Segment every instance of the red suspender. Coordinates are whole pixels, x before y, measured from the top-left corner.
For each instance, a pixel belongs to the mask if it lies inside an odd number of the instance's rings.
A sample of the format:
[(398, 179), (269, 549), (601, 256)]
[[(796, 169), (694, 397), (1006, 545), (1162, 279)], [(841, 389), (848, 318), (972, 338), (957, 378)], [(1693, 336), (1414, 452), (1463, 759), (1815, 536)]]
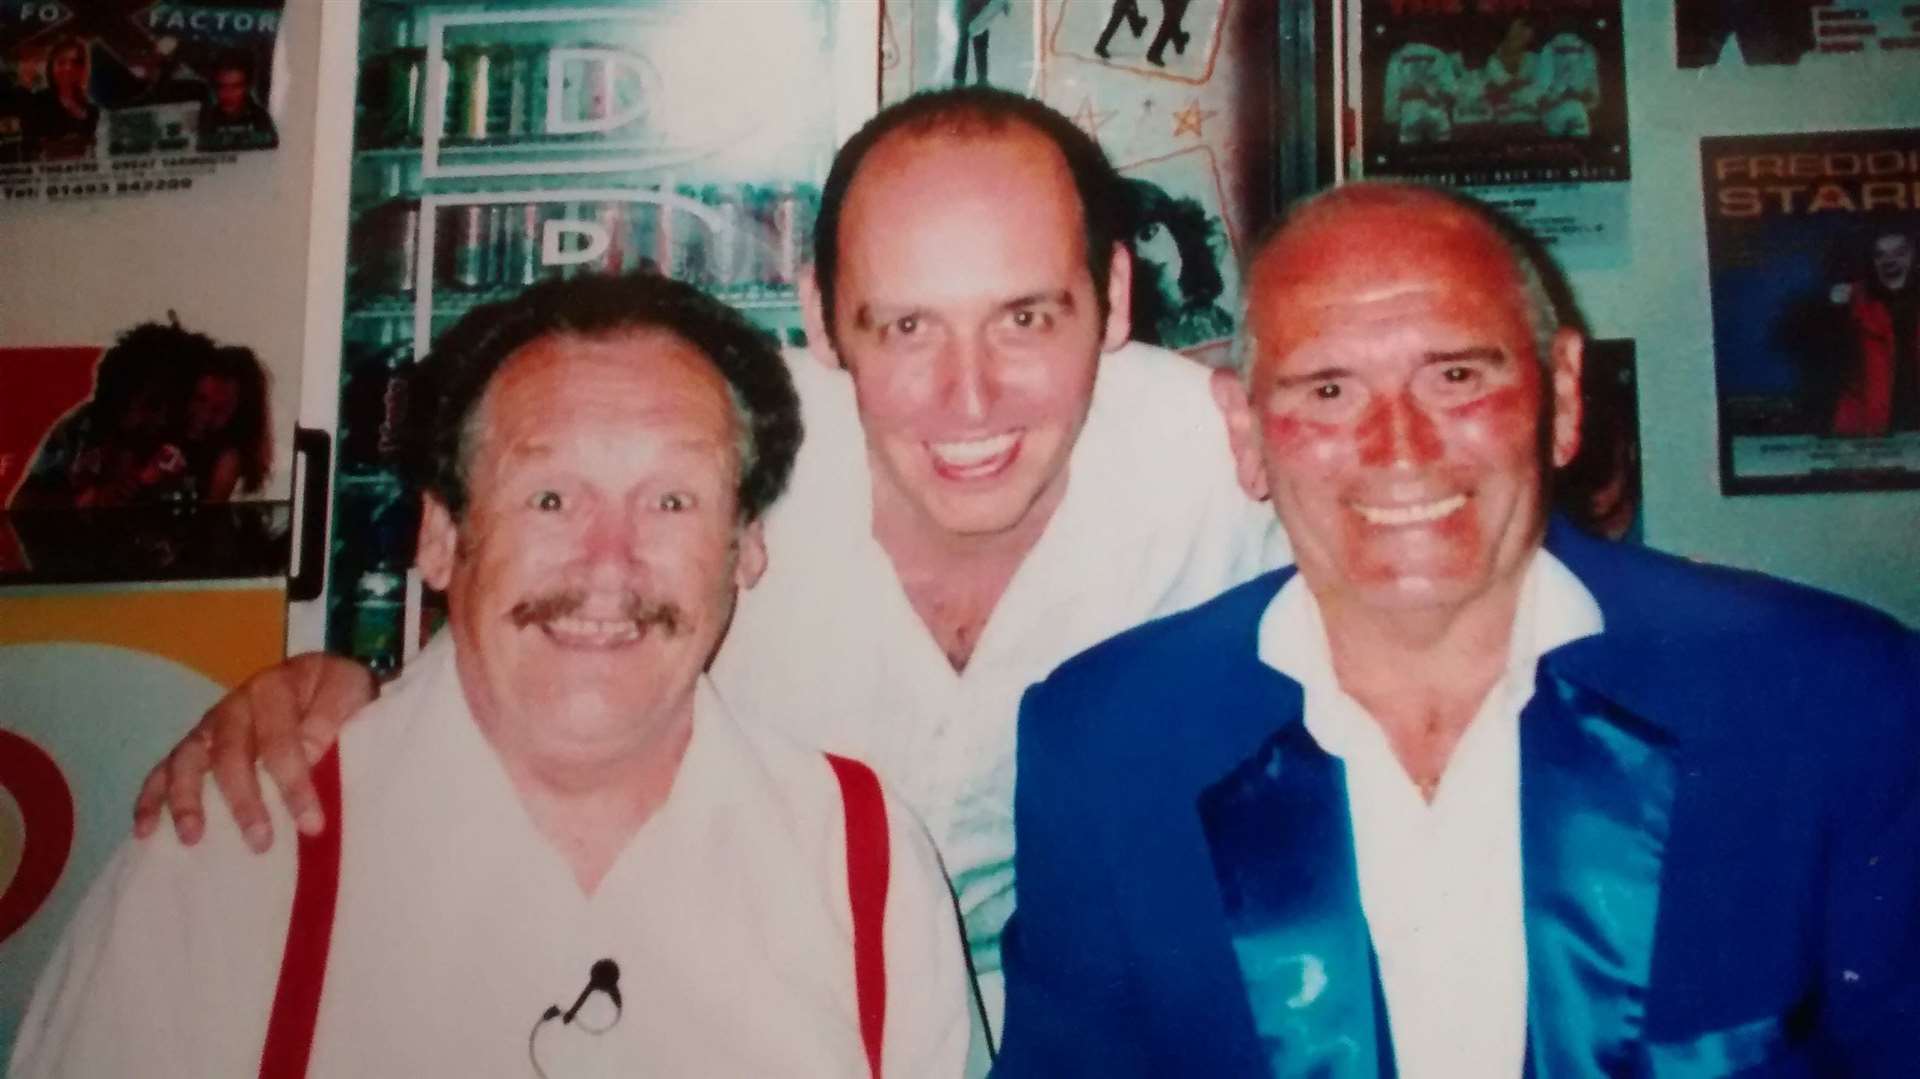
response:
[(855, 981), (861, 1033), (872, 1079), (880, 1079), (886, 1008), (886, 976), (884, 950), (884, 920), (890, 873), (889, 835), (885, 803), (878, 780), (867, 765), (848, 758), (827, 754), (841, 789), (845, 820), (847, 868), (852, 919)]
[(342, 820), (338, 749), (329, 751), (313, 768), (312, 780), (327, 818), (327, 829), (318, 837), (299, 836), (296, 885), (279, 979), (261, 1058), (261, 1079), (301, 1079), (307, 1070), (320, 1003), (334, 917), (340, 868)]

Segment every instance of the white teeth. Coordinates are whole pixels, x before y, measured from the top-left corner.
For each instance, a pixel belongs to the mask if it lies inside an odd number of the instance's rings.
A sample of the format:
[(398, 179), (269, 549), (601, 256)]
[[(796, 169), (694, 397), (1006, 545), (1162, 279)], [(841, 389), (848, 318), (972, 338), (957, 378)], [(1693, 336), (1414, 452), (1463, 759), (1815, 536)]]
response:
[(980, 465), (1005, 453), (1013, 447), (1018, 437), (1018, 432), (1010, 432), (1000, 435), (972, 440), (930, 443), (930, 448), (941, 463), (950, 467), (965, 468)]
[(1403, 506), (1372, 506), (1361, 504), (1354, 504), (1355, 511), (1370, 524), (1382, 526), (1400, 526), (1429, 522), (1446, 517), (1466, 504), (1467, 498), (1463, 493), (1430, 502)]
[(566, 638), (591, 643), (605, 645), (618, 644), (637, 639), (639, 632), (637, 624), (631, 620), (600, 620), (575, 617), (564, 617), (553, 620), (549, 625), (554, 632)]

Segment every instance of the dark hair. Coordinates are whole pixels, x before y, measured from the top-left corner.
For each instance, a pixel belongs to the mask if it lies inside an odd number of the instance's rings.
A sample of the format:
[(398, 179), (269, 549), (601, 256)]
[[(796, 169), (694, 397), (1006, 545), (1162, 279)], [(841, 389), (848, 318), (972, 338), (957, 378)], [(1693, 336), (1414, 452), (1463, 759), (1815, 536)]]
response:
[(552, 336), (596, 337), (630, 330), (659, 329), (675, 334), (705, 355), (725, 380), (741, 430), (739, 504), (742, 519), (755, 520), (783, 491), (803, 435), (798, 400), (787, 368), (773, 339), (731, 308), (685, 283), (644, 272), (615, 277), (590, 276), (538, 284), (512, 298), (474, 308), (441, 337), (416, 371), (409, 457), (417, 490), (435, 496), (457, 519), (467, 504), (468, 434), (486, 389), (511, 356), (532, 342)]
[(213, 377), (232, 382), (238, 394), (231, 421), (212, 439), (218, 449), (232, 448), (239, 457), (239, 488), (246, 493), (257, 491), (265, 480), (271, 447), (266, 372), (253, 350), (242, 346), (224, 346), (212, 350), (197, 373), (198, 378)]
[(1153, 182), (1129, 178), (1126, 183), (1130, 203), (1132, 239), (1136, 242), (1147, 224), (1156, 223), (1164, 225), (1174, 241), (1182, 263), (1178, 285), (1185, 303), (1203, 305), (1213, 303), (1224, 292), (1224, 282), (1217, 265), (1212, 243), (1220, 228), (1198, 200), (1187, 196), (1173, 197)]
[(219, 74), (224, 71), (237, 71), (244, 75), (250, 87), (255, 76), (255, 62), (253, 57), (248, 51), (237, 49), (229, 49), (218, 54), (207, 70), (210, 76), (209, 83), (216, 81)]
[(192, 388), (192, 380), (216, 349), (210, 337), (161, 322), (145, 322), (126, 329), (102, 355), (96, 369), (95, 387), (88, 406), (94, 417), (113, 425), (142, 397), (151, 400), (157, 390), (170, 416), (178, 414)]
[(814, 231), (814, 265), (824, 321), (831, 338), (835, 311), (840, 220), (847, 193), (865, 157), (895, 131), (921, 137), (940, 135), (966, 137), (1000, 133), (1017, 124), (1029, 128), (1054, 145), (1064, 158), (1080, 204), (1087, 261), (1102, 322), (1109, 315), (1107, 292), (1113, 246), (1125, 233), (1119, 178), (1097, 143), (1068, 118), (1040, 101), (990, 86), (969, 86), (923, 91), (880, 111), (846, 142), (837, 153), (823, 188)]

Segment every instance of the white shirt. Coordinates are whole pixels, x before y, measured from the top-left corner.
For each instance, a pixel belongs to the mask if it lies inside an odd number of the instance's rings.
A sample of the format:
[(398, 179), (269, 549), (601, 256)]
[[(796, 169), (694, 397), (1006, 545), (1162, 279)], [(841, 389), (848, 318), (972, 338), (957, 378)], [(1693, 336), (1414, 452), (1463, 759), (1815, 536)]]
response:
[(1409, 1079), (1521, 1075), (1525, 1055), (1527, 974), (1519, 824), (1518, 717), (1533, 693), (1538, 658), (1568, 641), (1601, 632), (1601, 612), (1589, 592), (1556, 558), (1541, 549), (1527, 570), (1515, 619), (1506, 671), (1491, 689), (1454, 751), (1430, 805), (1392, 752), (1381, 726), (1338, 685), (1317, 603), (1300, 575), (1289, 579), (1270, 603), (1260, 622), (1258, 648), (1261, 661), (1302, 684), (1304, 725), (1321, 748), (1344, 761), (1361, 901), (1378, 961), (1399, 1074)]
[[(310, 1074), (316, 1076), (627, 1076), (867, 1075), (855, 999), (842, 803), (831, 769), (821, 754), (739, 726), (704, 684), (696, 701), (693, 734), (667, 802), (639, 829), (593, 894), (582, 894), (565, 859), (535, 829), (500, 762), (468, 714), (444, 635), (369, 709), (380, 721), (349, 724), (341, 741), (343, 844), (339, 898)], [(13, 1076), (244, 1076), (256, 1073), (284, 943), (297, 863), (291, 842), (254, 857), (224, 814), (211, 814), (203, 843), (128, 842), (90, 892), (40, 982), (17, 1043)], [(884, 934), (888, 981), (884, 1072), (906, 1078), (961, 1075), (973, 1027), (971, 999), (951, 903), (931, 845), (903, 806), (890, 802), (890, 879)], [(542, 1017), (581, 1001), (594, 963), (615, 960), (621, 1008), (604, 993), (588, 994), (574, 1025)]]
[(998, 936), (1013, 906), (1012, 815), (1015, 728), (1020, 695), (1065, 659), (1121, 630), (1187, 608), (1288, 559), (1284, 537), (1269, 507), (1249, 500), (1236, 484), (1223, 421), (1209, 393), (1207, 369), (1176, 354), (1135, 343), (1102, 358), (1088, 419), (1072, 452), (1065, 496), (990, 616), (965, 671), (957, 674), (913, 609), (885, 552), (872, 535), (872, 480), (849, 377), (802, 353), (789, 358), (802, 401), (806, 436), (788, 492), (768, 515), (768, 572), (745, 596), (712, 672), (717, 686), (740, 714), (775, 716), (794, 738), (867, 761), (927, 824), (954, 884), (990, 1024), (997, 1032), (1002, 1002)]

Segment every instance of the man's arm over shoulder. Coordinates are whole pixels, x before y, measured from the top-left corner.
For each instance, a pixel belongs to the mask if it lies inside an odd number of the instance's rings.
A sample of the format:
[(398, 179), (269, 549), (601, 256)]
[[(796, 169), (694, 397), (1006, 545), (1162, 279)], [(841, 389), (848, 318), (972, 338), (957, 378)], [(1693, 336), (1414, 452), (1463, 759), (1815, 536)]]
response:
[(293, 888), (295, 857), (290, 843), (263, 858), (250, 855), (237, 829), (221, 818), (210, 825), (205, 841), (191, 849), (169, 843), (126, 841), (88, 891), (39, 980), (18, 1036), (10, 1075), (18, 1079), (58, 1076), (174, 1076), (245, 1075), (256, 1071), (273, 995)]
[(1834, 836), (1827, 889), (1827, 943), (1824, 958), (1825, 998), (1821, 1027), (1836, 1067), (1845, 1074), (1860, 1076), (1910, 1076), (1920, 1056), (1920, 635), (1903, 629), (1871, 634), (1846, 649), (1856, 657), (1854, 671), (1833, 671), (1836, 686), (1849, 687), (1828, 722), (1852, 727), (1847, 765), (1829, 793)]
[(1085, 752), (1091, 732), (1087, 704), (1068, 679), (1060, 673), (1029, 690), (1021, 706), (1015, 809), (1017, 905), (1002, 942), (1008, 1001), (1002, 1047), (995, 1065), (995, 1077), (1134, 1076), (1151, 1074), (1145, 1048), (1137, 1042), (1136, 1001), (1125, 952), (1126, 937), (1115, 916), (1113, 866), (1086, 793), (1087, 784), (1100, 782)]

